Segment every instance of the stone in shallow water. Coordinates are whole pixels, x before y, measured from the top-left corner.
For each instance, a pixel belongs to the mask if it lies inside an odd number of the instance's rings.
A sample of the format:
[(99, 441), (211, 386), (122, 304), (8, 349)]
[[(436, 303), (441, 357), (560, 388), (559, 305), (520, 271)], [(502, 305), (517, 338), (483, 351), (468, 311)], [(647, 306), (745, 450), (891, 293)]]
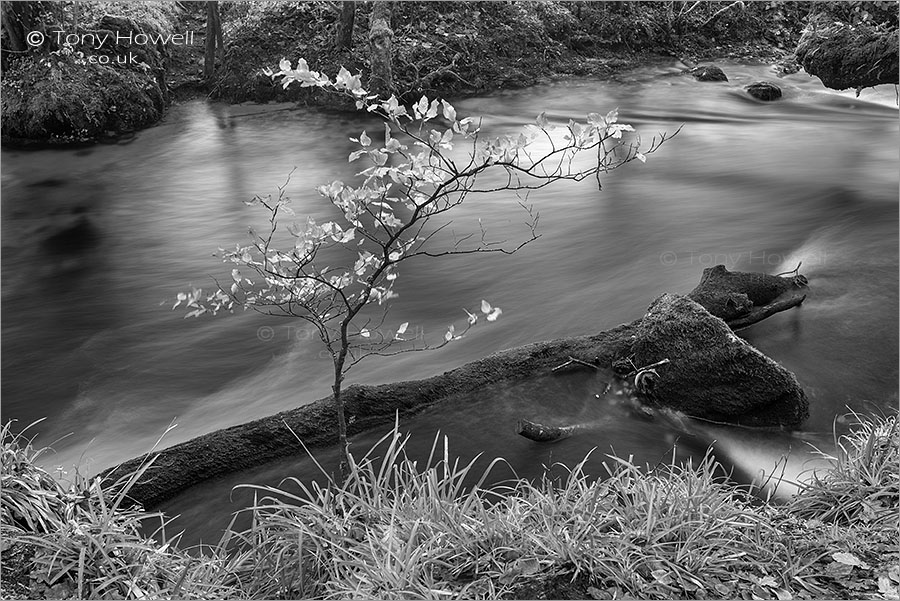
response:
[(751, 84), (745, 88), (749, 95), (759, 100), (766, 101), (771, 101), (776, 100), (782, 97), (782, 91), (778, 86), (770, 82), (765, 81), (762, 81)]
[(719, 67), (714, 65), (702, 65), (691, 69), (690, 73), (699, 81), (707, 82), (712, 81), (729, 81), (723, 70)]

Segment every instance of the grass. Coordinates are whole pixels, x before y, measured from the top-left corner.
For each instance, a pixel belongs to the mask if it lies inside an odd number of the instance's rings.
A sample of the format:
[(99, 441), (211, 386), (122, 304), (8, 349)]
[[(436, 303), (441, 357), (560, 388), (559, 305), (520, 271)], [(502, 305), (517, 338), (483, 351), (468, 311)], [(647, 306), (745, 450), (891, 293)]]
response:
[[(446, 438), (436, 438), (428, 462), (419, 465), (405, 455), (406, 438), (396, 427), (364, 456), (354, 462), (344, 485), (288, 480), (279, 488), (257, 487), (251, 527), (237, 532), (229, 527), (219, 544), (186, 551), (164, 536), (165, 518), (129, 505), (127, 490), (152, 462), (150, 454), (140, 470), (113, 484), (80, 478), (67, 489), (34, 464), (41, 454), (24, 434), (13, 435), (8, 424), (3, 428), (2, 519), (4, 541), (29, 547), (34, 556), (23, 560), (29, 595), (50, 598), (379, 598), (466, 599), (529, 598), (658, 599), (681, 598), (898, 598), (900, 555), (896, 547), (900, 439), (895, 418), (860, 418), (850, 434), (840, 437), (830, 471), (817, 474), (789, 503), (780, 506), (761, 502), (717, 476), (722, 468), (709, 453), (698, 465), (665, 465), (644, 469), (609, 455), (603, 479), (584, 473), (585, 461), (566, 470), (562, 480), (512, 481), (486, 489), (480, 486), (499, 459), (479, 474), (453, 457)], [(149, 519), (162, 524), (155, 537), (146, 537), (140, 526)], [(474, 480), (480, 485), (467, 489), (463, 483)]]

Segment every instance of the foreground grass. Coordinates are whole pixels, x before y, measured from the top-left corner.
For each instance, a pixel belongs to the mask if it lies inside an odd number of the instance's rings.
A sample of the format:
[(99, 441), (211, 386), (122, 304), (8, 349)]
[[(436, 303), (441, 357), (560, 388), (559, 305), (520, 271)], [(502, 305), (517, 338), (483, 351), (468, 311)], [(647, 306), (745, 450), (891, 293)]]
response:
[(518, 483), (467, 493), (462, 481), (479, 476), (452, 459), (445, 439), (436, 441), (427, 469), (405, 458), (405, 439), (395, 428), (374, 451), (356, 462), (343, 486), (292, 482), (297, 494), (259, 487), (252, 526), (240, 532), (229, 529), (218, 546), (185, 552), (173, 541), (141, 535), (143, 523), (164, 518), (126, 505), (128, 487), (153, 463), (149, 459), (138, 472), (113, 484), (79, 478), (68, 488), (34, 465), (39, 455), (26, 438), (4, 428), (2, 454), (3, 597), (90, 598), (496, 598), (692, 599), (899, 598), (900, 558), (896, 543), (900, 505), (900, 436), (895, 418), (862, 420), (849, 436), (841, 437), (831, 471), (819, 474), (789, 504), (765, 505), (716, 477), (717, 465), (709, 455), (698, 466), (667, 466), (646, 470), (610, 456), (605, 479), (593, 480), (576, 464), (562, 482)]

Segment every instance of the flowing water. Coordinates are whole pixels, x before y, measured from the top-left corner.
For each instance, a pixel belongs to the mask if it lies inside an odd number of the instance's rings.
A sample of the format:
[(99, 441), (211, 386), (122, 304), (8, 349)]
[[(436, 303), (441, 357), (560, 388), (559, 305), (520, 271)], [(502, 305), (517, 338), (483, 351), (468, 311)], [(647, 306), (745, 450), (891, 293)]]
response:
[[(666, 420), (644, 421), (611, 396), (596, 398), (607, 381), (602, 374), (565, 376), (483, 390), (462, 402), (430, 409), (400, 425), (412, 433), (411, 453), (426, 454), (438, 428), (462, 458), (503, 456), (519, 475), (535, 477), (554, 460), (574, 464), (595, 446), (592, 469), (610, 452), (651, 464), (672, 455), (699, 458), (711, 442), (741, 470), (767, 469), (788, 447), (808, 458), (804, 440), (827, 446), (835, 419), (850, 409), (867, 413), (888, 411), (898, 403), (898, 118), (894, 87), (865, 92), (861, 98), (828, 90), (802, 73), (777, 80), (786, 93), (778, 103), (760, 103), (746, 97), (741, 86), (776, 75), (766, 66), (728, 63), (728, 84), (702, 84), (676, 74), (676, 65), (657, 65), (629, 73), (615, 81), (569, 81), (460, 101), (459, 115), (481, 115), (490, 134), (510, 133), (544, 109), (555, 123), (620, 107), (620, 121), (632, 124), (647, 139), (661, 131), (683, 130), (644, 164), (634, 163), (605, 177), (602, 192), (593, 181), (553, 186), (529, 197), (539, 211), (542, 237), (513, 256), (468, 256), (410, 263), (400, 275), (391, 321), (408, 322), (433, 341), (484, 298), (503, 308), (503, 317), (440, 351), (366, 360), (350, 373), (348, 382), (375, 383), (426, 377), (502, 349), (535, 341), (596, 332), (639, 317), (657, 294), (692, 290), (704, 268), (721, 263), (734, 270), (784, 273), (801, 262), (811, 290), (802, 308), (779, 314), (741, 333), (745, 338), (796, 374), (811, 400), (811, 416), (800, 436), (710, 428), (689, 432)], [(132, 143), (78, 150), (2, 151), (2, 416), (24, 425), (42, 417), (37, 442), (57, 449), (46, 465), (94, 472), (147, 451), (172, 421), (178, 422), (163, 446), (314, 401), (329, 394), (330, 363), (303, 322), (269, 319), (252, 313), (187, 321), (171, 309), (176, 293), (230, 272), (212, 253), (246, 239), (247, 226), (263, 224), (265, 215), (241, 202), (286, 181), (298, 215), (330, 216), (313, 186), (353, 175), (345, 157), (356, 145), (347, 138), (379, 125), (363, 115), (336, 115), (282, 106), (224, 106), (196, 101), (173, 107), (161, 125), (142, 132)], [(312, 477), (311, 461), (292, 459), (197, 486), (164, 507), (179, 514), (191, 540), (212, 538), (247, 495), (229, 500), (228, 489), (240, 482), (275, 483), (284, 476)], [(481, 218), (493, 238), (513, 240), (528, 233), (514, 198), (499, 194), (474, 199), (459, 209), (453, 226), (468, 232)], [(524, 418), (551, 423), (589, 423), (592, 427), (556, 445), (538, 445), (515, 435), (515, 421)], [(360, 436), (353, 448), (365, 449), (384, 434), (380, 431)], [(322, 462), (333, 465), (334, 450), (322, 450)]]

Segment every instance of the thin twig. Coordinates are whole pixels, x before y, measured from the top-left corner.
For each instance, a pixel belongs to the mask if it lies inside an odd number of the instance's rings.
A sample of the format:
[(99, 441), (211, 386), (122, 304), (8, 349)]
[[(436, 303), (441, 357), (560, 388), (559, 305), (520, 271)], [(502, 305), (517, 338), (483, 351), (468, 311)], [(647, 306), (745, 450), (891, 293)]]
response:
[(798, 275), (799, 273), (800, 266), (802, 265), (802, 261), (800, 261), (794, 270), (789, 271), (777, 274), (776, 275), (775, 277), (778, 277), (786, 275)]
[(586, 366), (595, 369), (599, 369), (597, 365), (569, 356), (566, 362), (551, 369), (555, 372), (566, 367), (570, 365), (575, 364)]
[(635, 367), (635, 369), (624, 376), (626, 378), (636, 374), (640, 372), (652, 369), (656, 367), (670, 363), (670, 360), (667, 358), (652, 364), (644, 366), (639, 368)]

